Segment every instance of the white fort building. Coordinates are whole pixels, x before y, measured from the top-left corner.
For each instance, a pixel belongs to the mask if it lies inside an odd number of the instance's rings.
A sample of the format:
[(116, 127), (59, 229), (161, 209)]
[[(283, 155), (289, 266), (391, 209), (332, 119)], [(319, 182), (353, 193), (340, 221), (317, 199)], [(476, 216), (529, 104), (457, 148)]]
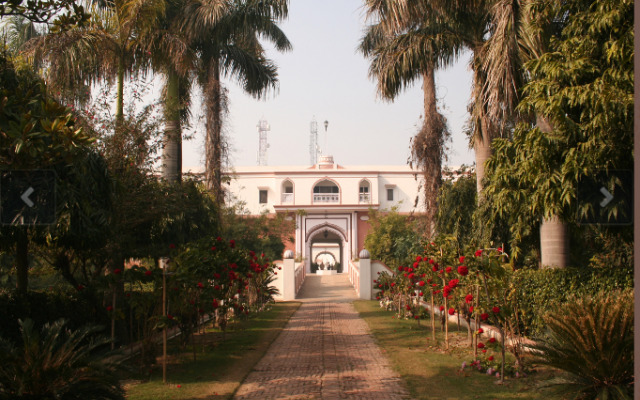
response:
[(295, 243), (286, 243), (287, 250), (291, 250), (298, 259), (304, 259), (304, 269), (307, 274), (312, 272), (312, 264), (333, 265), (332, 269), (347, 274), (350, 261), (357, 258), (364, 246), (364, 240), (369, 228), (369, 209), (384, 211), (394, 208), (404, 214), (424, 212), (424, 202), (421, 187), (422, 173), (407, 166), (344, 166), (334, 163), (333, 156), (320, 156), (317, 164), (307, 167), (265, 166), (237, 167), (228, 173), (230, 180), (229, 192), (232, 199), (244, 203), (250, 215), (284, 214), (286, 218), (295, 219)]

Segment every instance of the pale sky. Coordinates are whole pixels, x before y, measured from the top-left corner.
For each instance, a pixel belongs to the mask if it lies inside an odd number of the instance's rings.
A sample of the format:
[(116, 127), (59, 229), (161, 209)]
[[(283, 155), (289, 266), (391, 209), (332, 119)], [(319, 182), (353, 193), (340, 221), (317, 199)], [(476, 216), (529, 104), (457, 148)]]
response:
[[(268, 57), (275, 61), (279, 70), (279, 91), (268, 95), (264, 100), (256, 100), (244, 94), (239, 86), (233, 82), (227, 82), (226, 87), (229, 91), (229, 114), (226, 124), (226, 133), (232, 146), (231, 159), (232, 166), (248, 166), (257, 165), (259, 138), (256, 126), (261, 118), (266, 119), (271, 127), (268, 137), (267, 165), (309, 165), (310, 122), (314, 116), (319, 123), (319, 145), (324, 148), (325, 138), (323, 121), (329, 121), (324, 154), (333, 154), (336, 163), (344, 165), (405, 165), (410, 154), (410, 138), (417, 132), (423, 108), (421, 81), (399, 95), (392, 104), (376, 97), (375, 82), (368, 77), (368, 61), (357, 50), (365, 25), (362, 0), (291, 0), (289, 18), (280, 25), (293, 45), (293, 50), (287, 53), (269, 52)], [(468, 118), (466, 111), (470, 91), (471, 79), (467, 56), (445, 71), (438, 71), (436, 77), (439, 105), (448, 122), (452, 137), (446, 165), (473, 164), (474, 153), (468, 149), (468, 140), (462, 129)], [(194, 138), (184, 143), (183, 167), (187, 168), (203, 166), (203, 122), (194, 124)]]

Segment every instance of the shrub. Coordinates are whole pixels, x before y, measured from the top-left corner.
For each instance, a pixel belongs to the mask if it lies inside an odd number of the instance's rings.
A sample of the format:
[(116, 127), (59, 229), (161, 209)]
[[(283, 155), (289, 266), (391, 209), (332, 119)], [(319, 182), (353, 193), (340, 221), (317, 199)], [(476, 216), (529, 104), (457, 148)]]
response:
[(562, 371), (562, 375), (546, 382), (546, 386), (552, 387), (564, 394), (571, 394), (574, 399), (632, 399), (634, 376), (633, 296), (631, 291), (621, 292), (602, 292), (594, 297), (588, 296), (573, 298), (560, 309), (545, 315), (544, 320), (547, 325), (547, 334), (532, 348), (540, 353), (537, 357), (537, 364), (549, 366)]

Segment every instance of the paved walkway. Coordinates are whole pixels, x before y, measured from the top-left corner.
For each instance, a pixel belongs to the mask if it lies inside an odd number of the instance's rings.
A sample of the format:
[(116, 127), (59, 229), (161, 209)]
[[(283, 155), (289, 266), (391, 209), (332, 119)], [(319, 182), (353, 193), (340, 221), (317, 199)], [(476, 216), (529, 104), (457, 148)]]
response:
[(399, 376), (391, 369), (390, 364), (370, 335), (365, 321), (360, 319), (351, 302), (357, 298), (353, 287), (349, 284), (347, 275), (329, 276), (318, 276), (312, 275), (307, 277), (299, 297), (303, 303), (265, 355), (245, 380), (236, 393), (235, 399), (310, 399), (325, 400), (344, 399), (381, 400), (409, 399), (408, 395)]

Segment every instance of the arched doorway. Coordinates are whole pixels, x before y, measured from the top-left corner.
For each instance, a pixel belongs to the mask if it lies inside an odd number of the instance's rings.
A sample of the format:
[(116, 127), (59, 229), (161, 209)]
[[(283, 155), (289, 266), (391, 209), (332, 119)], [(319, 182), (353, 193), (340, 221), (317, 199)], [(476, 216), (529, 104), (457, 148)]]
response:
[(347, 269), (346, 263), (350, 259), (349, 248), (346, 244), (346, 237), (342, 230), (329, 224), (324, 224), (316, 227), (313, 231), (309, 233), (306, 245), (307, 263), (307, 272), (314, 272), (313, 263), (320, 259), (325, 260), (336, 270), (340, 273), (344, 273)]

